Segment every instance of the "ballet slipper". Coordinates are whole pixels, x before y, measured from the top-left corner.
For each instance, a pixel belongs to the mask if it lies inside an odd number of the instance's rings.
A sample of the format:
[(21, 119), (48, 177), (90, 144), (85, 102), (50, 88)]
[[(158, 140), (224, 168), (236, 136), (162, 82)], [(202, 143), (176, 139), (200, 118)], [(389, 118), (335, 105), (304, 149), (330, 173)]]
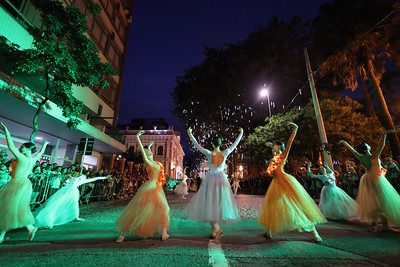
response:
[(270, 231), (266, 231), (268, 232), (263, 233), (264, 238), (269, 239), (273, 238), (272, 237), (272, 235)]
[(86, 220), (82, 218), (80, 218), (79, 217), (75, 219), (76, 221), (83, 222)]
[(122, 243), (124, 240), (125, 236), (123, 235), (122, 235), (118, 237), (116, 241), (116, 243)]
[(33, 240), (38, 229), (39, 228), (35, 227), (32, 229), (33, 230), (29, 232), (29, 241), (33, 241)]
[(164, 241), (168, 239), (169, 237), (169, 236), (166, 232), (165, 234), (163, 234), (161, 239), (163, 240), (161, 241)]
[(314, 235), (313, 240), (317, 243), (322, 243), (323, 242), (321, 237), (320, 237), (318, 233), (314, 233)]

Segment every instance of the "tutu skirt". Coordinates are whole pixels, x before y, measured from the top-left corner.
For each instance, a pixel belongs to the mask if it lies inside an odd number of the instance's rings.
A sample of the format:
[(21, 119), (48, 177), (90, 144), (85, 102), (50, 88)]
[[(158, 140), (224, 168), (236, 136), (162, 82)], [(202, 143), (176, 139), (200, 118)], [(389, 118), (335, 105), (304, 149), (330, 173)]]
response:
[(63, 187), (54, 193), (35, 213), (35, 227), (42, 228), (51, 228), (55, 226), (66, 224), (74, 220), (79, 217), (79, 191), (77, 187), (73, 185), (68, 185)]
[(353, 219), (357, 217), (357, 204), (355, 200), (350, 197), (347, 193), (340, 188), (335, 185), (329, 185), (323, 187), (321, 193), (320, 201), (319, 203), (319, 207), (322, 213), (325, 217), (329, 219), (340, 220), (348, 220)]
[(157, 185), (156, 181), (148, 181), (142, 185), (129, 203), (125, 208), (116, 223), (116, 231), (124, 233), (131, 233), (145, 238), (153, 236), (155, 232), (161, 233), (163, 228), (169, 228), (169, 216), (170, 210), (162, 187)]
[(312, 231), (317, 224), (326, 222), (326, 220), (318, 208), (315, 202), (297, 180), (291, 175), (284, 173), (280, 173), (275, 175), (269, 187), (263, 202), (258, 219), (259, 223), (274, 234), (293, 230), (306, 231)]
[(32, 184), (28, 178), (23, 178), (19, 179), (13, 179), (6, 184), (0, 191), (0, 231), (6, 231), (22, 227), (33, 224), (35, 221), (30, 209), (30, 201), (32, 193)]
[(376, 175), (372, 172), (367, 172), (361, 178), (357, 197), (358, 209), (358, 215), (363, 221), (370, 222), (376, 219), (378, 216), (383, 215), (392, 223), (400, 227), (400, 196), (383, 174)]
[(225, 223), (240, 220), (239, 210), (238, 210), (227, 176), (224, 172), (209, 172), (205, 178), (203, 179), (199, 190), (191, 200), (185, 209), (185, 214), (190, 218), (197, 221), (207, 223), (212, 222)]
[(182, 181), (183, 182), (181, 182), (175, 187), (174, 192), (176, 194), (183, 195), (187, 195), (188, 193), (188, 188), (187, 183)]

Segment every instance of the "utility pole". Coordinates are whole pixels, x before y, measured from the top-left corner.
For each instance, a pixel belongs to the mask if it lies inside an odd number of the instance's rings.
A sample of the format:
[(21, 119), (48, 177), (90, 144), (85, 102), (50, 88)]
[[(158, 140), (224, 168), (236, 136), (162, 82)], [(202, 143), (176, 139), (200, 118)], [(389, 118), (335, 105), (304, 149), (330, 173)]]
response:
[(325, 129), (323, 120), (320, 108), (317, 94), (314, 80), (313, 75), (311, 68), (308, 54), (307, 49), (308, 48), (304, 47), (304, 52), (307, 71), (311, 92), (316, 119), (320, 138), (324, 161), (333, 171), (334, 169), (332, 160), (328, 146), (328, 142)]

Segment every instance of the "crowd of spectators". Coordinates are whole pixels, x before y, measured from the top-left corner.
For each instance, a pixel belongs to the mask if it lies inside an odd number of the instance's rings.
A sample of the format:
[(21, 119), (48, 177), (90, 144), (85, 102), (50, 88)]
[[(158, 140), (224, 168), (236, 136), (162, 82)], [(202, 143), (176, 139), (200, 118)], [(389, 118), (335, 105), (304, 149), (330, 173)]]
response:
[[(42, 204), (58, 190), (69, 183), (72, 178), (84, 175), (89, 178), (104, 176), (109, 176), (109, 178), (104, 180), (100, 180), (93, 183), (84, 184), (80, 189), (81, 198), (79, 203), (86, 204), (91, 201), (104, 200), (110, 200), (122, 198), (131, 198), (143, 182), (147, 180), (147, 173), (143, 165), (134, 166), (131, 173), (127, 168), (125, 171), (96, 169), (87, 169), (78, 163), (73, 163), (66, 167), (60, 166), (55, 163), (50, 163), (46, 161), (38, 161), (33, 168), (29, 178), (32, 183), (33, 192), (31, 198), (31, 202), (32, 208), (36, 208)], [(14, 160), (8, 158), (7, 150), (0, 150), (0, 190), (7, 182), (11, 180), (11, 173)]]

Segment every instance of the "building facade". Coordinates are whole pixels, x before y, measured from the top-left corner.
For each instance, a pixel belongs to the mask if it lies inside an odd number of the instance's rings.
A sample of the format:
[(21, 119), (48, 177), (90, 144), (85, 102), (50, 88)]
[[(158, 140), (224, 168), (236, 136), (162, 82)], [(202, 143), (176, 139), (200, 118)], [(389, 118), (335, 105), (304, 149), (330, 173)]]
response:
[(141, 136), (141, 140), (144, 146), (146, 146), (153, 141), (155, 142), (151, 149), (154, 155), (154, 160), (161, 162), (165, 168), (165, 172), (167, 176), (176, 179), (180, 179), (182, 176), (184, 171), (183, 160), (185, 154), (181, 145), (180, 133), (168, 126), (163, 119), (153, 120), (142, 120), (138, 119), (133, 121), (130, 125), (120, 125), (120, 132), (125, 138), (126, 149), (133, 147), (134, 151), (137, 153), (139, 148), (135, 136), (139, 131), (144, 130), (145, 134)]
[[(100, 91), (95, 88), (73, 86), (73, 96), (84, 103), (84, 107), (80, 116), (81, 120), (76, 131), (71, 130), (66, 127), (66, 118), (62, 116), (62, 111), (52, 102), (48, 100), (47, 107), (41, 115), (39, 123), (39, 132), (35, 141), (41, 143), (41, 138), (50, 141), (50, 145), (46, 153), (51, 160), (63, 165), (76, 160), (78, 146), (81, 138), (95, 138), (93, 156), (85, 156), (83, 160), (88, 167), (100, 168), (105, 157), (109, 157), (110, 154), (122, 154), (125, 150), (124, 140), (105, 134), (105, 128), (116, 124), (121, 88), (124, 70), (125, 53), (128, 40), (128, 34), (132, 19), (132, 11), (133, 1), (109, 0), (95, 0), (101, 10), (99, 16), (93, 17), (88, 13), (83, 0), (63, 0), (64, 4), (77, 6), (87, 18), (88, 36), (92, 39), (99, 49), (98, 55), (102, 61), (111, 63), (117, 70), (119, 74), (105, 78), (109, 81), (110, 86)], [(34, 77), (21, 77), (7, 70), (7, 62), (1, 62), (0, 69), (0, 118), (8, 127), (17, 143), (26, 142), (29, 138), (33, 116), (38, 104), (33, 99), (42, 99), (40, 84)], [(33, 38), (26, 29), (30, 26), (40, 27), (41, 23), (40, 13), (29, 0), (5, 0), (0, 3), (0, 35), (24, 49), (32, 48)], [(4, 136), (0, 136), (0, 146), (5, 147)]]

